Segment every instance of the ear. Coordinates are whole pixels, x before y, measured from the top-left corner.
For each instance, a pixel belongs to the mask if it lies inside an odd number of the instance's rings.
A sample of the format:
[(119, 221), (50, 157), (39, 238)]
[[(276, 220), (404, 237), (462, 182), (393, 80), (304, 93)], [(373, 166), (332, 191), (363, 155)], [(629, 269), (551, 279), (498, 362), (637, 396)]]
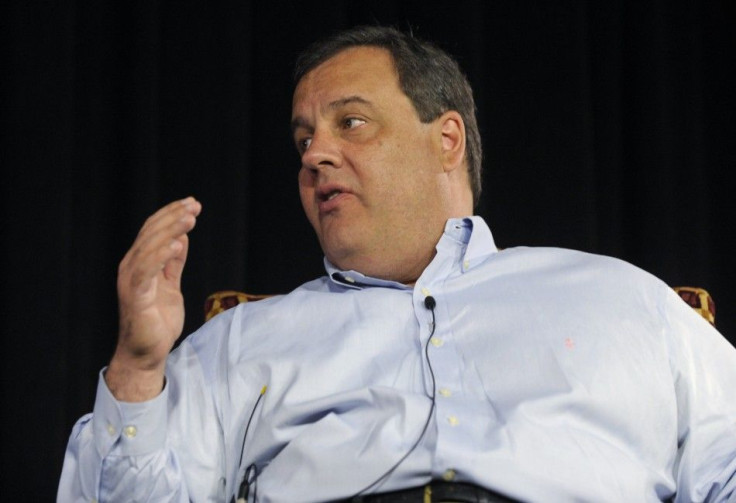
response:
[(444, 113), (438, 119), (441, 132), (441, 143), (443, 164), (445, 172), (449, 172), (463, 166), (465, 158), (466, 134), (463, 119), (457, 111), (451, 110)]

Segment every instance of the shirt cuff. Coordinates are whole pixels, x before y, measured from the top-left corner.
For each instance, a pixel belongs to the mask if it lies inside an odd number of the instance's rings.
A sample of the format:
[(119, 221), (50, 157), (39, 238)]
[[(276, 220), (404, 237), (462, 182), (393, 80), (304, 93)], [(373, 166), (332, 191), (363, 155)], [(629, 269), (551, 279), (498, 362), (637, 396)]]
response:
[(167, 415), (168, 387), (165, 380), (164, 388), (158, 396), (151, 400), (136, 403), (119, 401), (115, 399), (106, 384), (104, 377), (105, 367), (99, 375), (93, 418), (93, 427), (95, 442), (100, 456), (105, 457), (109, 455), (136, 456), (150, 453), (164, 447), (166, 440), (168, 413)]

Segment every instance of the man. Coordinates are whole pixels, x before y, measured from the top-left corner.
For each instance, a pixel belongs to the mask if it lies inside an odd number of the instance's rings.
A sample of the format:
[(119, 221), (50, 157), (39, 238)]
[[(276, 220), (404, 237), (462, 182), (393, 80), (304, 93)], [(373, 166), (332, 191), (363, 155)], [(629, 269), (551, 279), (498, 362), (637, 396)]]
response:
[(298, 63), (291, 124), (302, 163), (298, 181), (303, 206), (324, 250), (327, 275), (282, 296), (240, 306), (219, 315), (169, 353), (184, 324), (179, 282), (187, 253), (187, 236), (202, 208), (192, 197), (169, 204), (147, 220), (119, 269), (120, 334), (117, 349), (99, 384), (94, 413), (81, 419), (72, 432), (59, 491), (60, 501), (231, 501), (238, 497), (252, 501), (437, 501), (658, 501), (732, 501), (736, 494), (736, 349), (659, 280), (618, 260), (565, 250), (520, 248), (498, 251), (483, 219), (470, 216), (479, 193), (480, 146), (471, 91), (455, 62), (435, 47), (388, 28), (370, 27), (340, 33), (310, 49)]

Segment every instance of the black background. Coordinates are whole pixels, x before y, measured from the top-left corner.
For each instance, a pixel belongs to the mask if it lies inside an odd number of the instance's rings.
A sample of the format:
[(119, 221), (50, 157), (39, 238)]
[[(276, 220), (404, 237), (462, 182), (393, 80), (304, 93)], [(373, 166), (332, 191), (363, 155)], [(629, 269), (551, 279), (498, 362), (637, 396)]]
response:
[(736, 58), (736, 14), (733, 2), (665, 1), (552, 2), (538, 1), (456, 1), (444, 8), (437, 2), (170, 2), (150, 0), (123, 2), (6, 2), (2, 14), (2, 236), (3, 500), (49, 501), (54, 499), (67, 439), (76, 418), (91, 410), (98, 372), (112, 354), (117, 332), (115, 285), (117, 265), (146, 217), (167, 201), (194, 194), (205, 206), (192, 238), (183, 287), (187, 302), (187, 333), (202, 323), (202, 301), (211, 291), (232, 288), (258, 293), (284, 292), (322, 273), (321, 252), (299, 204), (296, 187), (298, 160), (290, 139), (291, 70), (295, 54), (314, 39), (337, 29), (364, 23), (392, 24), (434, 41), (457, 57), (474, 87), (485, 151), (484, 195), (477, 212), (488, 220), (499, 246), (536, 245), (568, 247), (621, 257), (673, 284), (706, 287), (716, 299), (718, 328), (733, 342), (736, 332), (732, 171), (736, 165), (736, 130), (733, 69)]

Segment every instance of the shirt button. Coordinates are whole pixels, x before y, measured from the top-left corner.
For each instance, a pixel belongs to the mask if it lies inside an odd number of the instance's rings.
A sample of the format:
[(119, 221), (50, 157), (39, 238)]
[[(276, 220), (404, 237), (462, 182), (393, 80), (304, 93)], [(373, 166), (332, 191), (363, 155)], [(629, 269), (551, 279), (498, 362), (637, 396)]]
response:
[(464, 260), (463, 263), (463, 269), (467, 270), (469, 268), (470, 264), (468, 260)]
[(439, 394), (443, 397), (449, 397), (453, 394), (452, 393), (449, 389), (445, 388), (441, 388), (440, 390), (439, 388)]
[(456, 475), (456, 474), (455, 470), (451, 469), (449, 469), (444, 472), (442, 476), (443, 480), (447, 481), (449, 482), (454, 480)]
[(432, 337), (430, 340), (431, 344), (436, 347), (441, 347), (444, 343), (444, 341), (440, 338), (436, 337)]
[(124, 435), (129, 438), (132, 438), (136, 436), (137, 432), (137, 428), (134, 426), (126, 426), (123, 431)]
[(459, 421), (457, 417), (453, 415), (454, 416), (449, 416), (447, 419), (449, 424), (452, 426), (457, 426), (459, 423)]
[(116, 430), (114, 426), (112, 424), (108, 424), (106, 430), (107, 428), (107, 431), (110, 436), (114, 436), (116, 434)]
[(422, 294), (426, 297), (431, 295), (430, 291), (426, 287), (422, 287), (421, 290)]

